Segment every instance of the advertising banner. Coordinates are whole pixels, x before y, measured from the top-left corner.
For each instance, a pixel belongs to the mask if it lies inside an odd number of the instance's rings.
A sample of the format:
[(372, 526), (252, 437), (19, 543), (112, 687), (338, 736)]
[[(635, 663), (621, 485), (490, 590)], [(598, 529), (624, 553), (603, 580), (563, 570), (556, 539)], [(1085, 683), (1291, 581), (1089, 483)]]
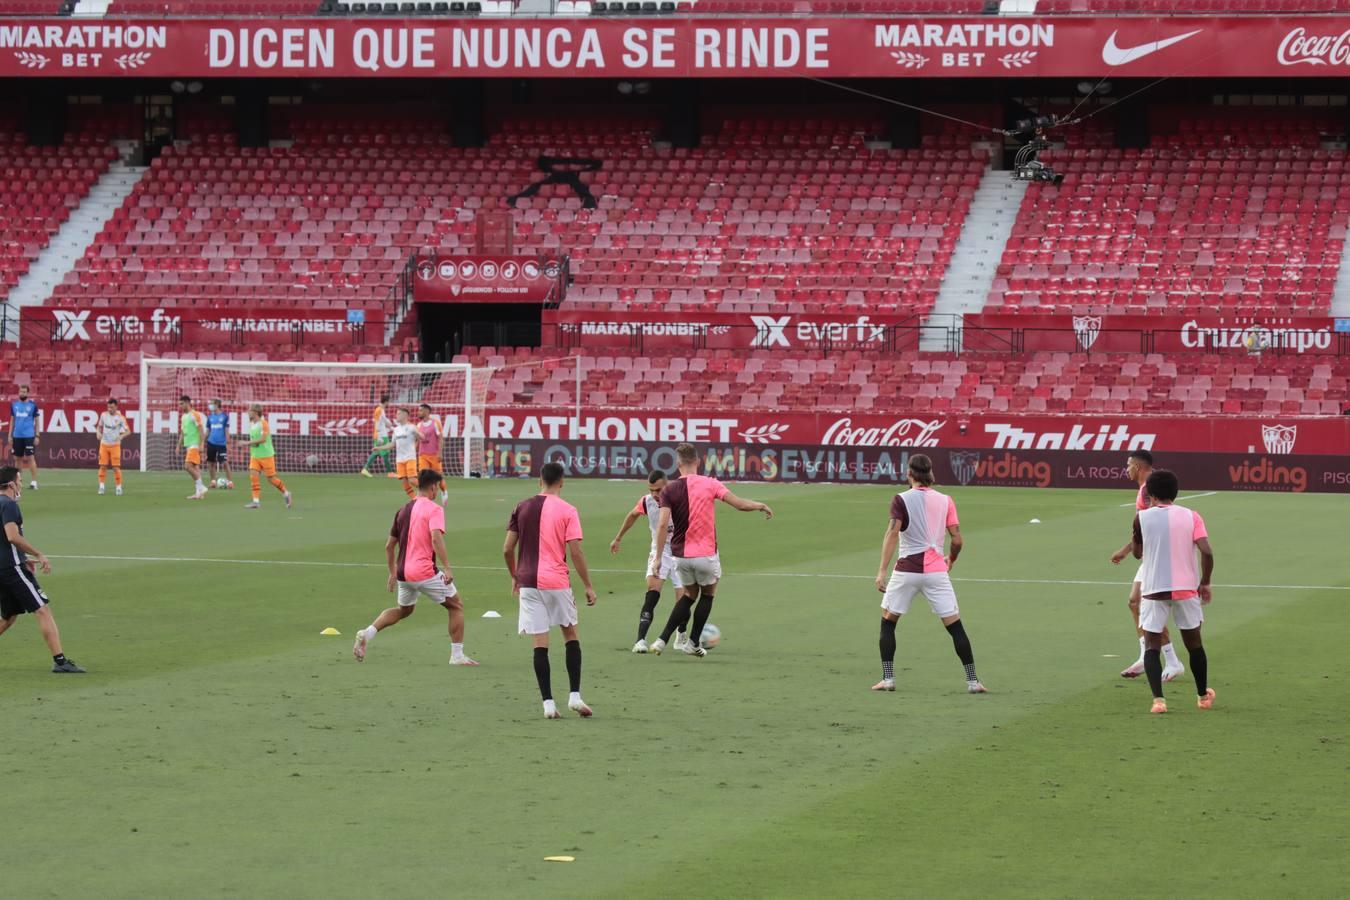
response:
[(70, 308), (24, 307), (19, 311), (22, 340), (40, 342), (99, 343), (122, 340), (133, 341), (137, 347), (144, 342), (201, 344), (228, 343), (384, 344), (384, 312), (377, 309), (285, 309), (213, 310), (198, 308), (131, 308), (91, 306)]
[(1008, 350), (1010, 344), (1020, 352), (1042, 351), (1159, 352), (1247, 353), (1255, 351), (1302, 355), (1339, 355), (1350, 351), (1350, 337), (1337, 331), (1333, 317), (1294, 317), (1267, 315), (1126, 315), (1014, 314), (982, 313), (964, 315), (963, 347), (968, 350)]
[(417, 261), (413, 292), (414, 302), (461, 303), (527, 303), (539, 305), (561, 299), (562, 264), (560, 260), (533, 256), (507, 256), (471, 255), (440, 258), (422, 258)]
[(95, 19), (6, 19), (0, 26), (0, 76), (264, 77), (787, 77), (791, 76), (921, 78), (980, 77), (1331, 77), (1350, 74), (1350, 16), (1134, 17), (937, 17), (652, 18), (632, 21), (581, 18), (457, 19), (189, 19), (177, 20)]
[(643, 348), (782, 349), (830, 347), (840, 349), (918, 349), (919, 317), (879, 314), (789, 314), (633, 312), (624, 310), (565, 310), (547, 310), (543, 316), (543, 344), (561, 347), (604, 348), (636, 347)]
[[(792, 445), (713, 444), (703, 448), (703, 473), (726, 480), (789, 483), (904, 484), (909, 455), (918, 450), (875, 446), (852, 448)], [(1125, 497), (1136, 492), (1125, 473), (1125, 461), (1120, 455), (1101, 451), (1008, 451), (927, 449), (939, 485), (1119, 489)], [(1300, 455), (1275, 457), (1259, 452), (1255, 454), (1176, 453), (1166, 456), (1166, 466), (1177, 473), (1186, 494), (1193, 491), (1232, 490), (1293, 492), (1350, 492), (1350, 458)], [(572, 477), (629, 478), (643, 482), (651, 468), (675, 469), (675, 443), (639, 442), (576, 442), (534, 440), (522, 442), (489, 442), (482, 471), (486, 476), (535, 477), (545, 462), (561, 462)], [(875, 514), (886, 516), (880, 503)]]

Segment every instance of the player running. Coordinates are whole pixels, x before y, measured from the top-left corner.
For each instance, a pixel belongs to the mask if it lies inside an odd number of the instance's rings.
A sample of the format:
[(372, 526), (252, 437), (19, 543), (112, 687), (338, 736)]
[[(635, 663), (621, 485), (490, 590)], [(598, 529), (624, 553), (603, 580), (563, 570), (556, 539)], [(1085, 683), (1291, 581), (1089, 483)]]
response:
[(569, 709), (586, 718), (593, 712), (581, 697), (581, 651), (577, 629), (578, 617), (570, 582), (568, 554), (585, 588), (587, 606), (594, 606), (597, 600), (581, 545), (583, 534), (577, 510), (559, 497), (563, 487), (563, 467), (557, 463), (545, 463), (541, 470), (540, 493), (518, 504), (510, 516), (503, 553), (514, 591), (519, 597), (519, 632), (533, 637), (534, 668), (547, 719), (562, 718), (553, 700), (549, 656), (549, 629), (554, 626), (560, 627), (565, 641), (565, 658), (569, 679)]
[[(1148, 450), (1138, 449), (1131, 452), (1127, 460), (1126, 476), (1139, 485), (1135, 506), (1137, 511), (1149, 508), (1150, 500), (1146, 488), (1146, 482), (1153, 470), (1153, 456)], [(1134, 678), (1144, 673), (1145, 631), (1140, 625), (1140, 603), (1141, 599), (1140, 580), (1141, 569), (1137, 572), (1131, 588), (1128, 604), (1137, 632), (1139, 643), (1139, 658), (1120, 673), (1122, 678)], [(1185, 669), (1176, 654), (1165, 627), (1162, 634), (1164, 664), (1163, 681), (1169, 682), (1184, 673)], [(1132, 552), (1132, 543), (1128, 542), (1110, 557), (1112, 563), (1117, 565)]]
[(359, 474), (368, 478), (373, 477), (370, 469), (377, 459), (382, 459), (387, 473), (393, 476), (394, 470), (391, 464), (388, 442), (392, 429), (386, 408), (391, 399), (389, 394), (383, 394), (371, 415), (372, 429), (372, 450)]
[(249, 422), (250, 477), (252, 501), (244, 506), (249, 509), (256, 509), (260, 507), (261, 477), (265, 476), (268, 480), (283, 496), (286, 508), (292, 508), (292, 496), (276, 473), (275, 453), (270, 432), (270, 426), (264, 416), (261, 404), (255, 403), (249, 407), (247, 414)]
[(184, 394), (180, 399), (181, 426), (182, 444), (185, 449), (184, 469), (193, 481), (194, 493), (185, 499), (191, 500), (200, 500), (206, 496), (207, 489), (201, 478), (201, 469), (206, 433), (204, 417), (194, 407), (190, 397)]
[(229, 429), (229, 415), (223, 411), (223, 400), (216, 398), (209, 401), (206, 419), (206, 458), (209, 468), (208, 486), (215, 485), (218, 471), (223, 470), (227, 489), (234, 489), (229, 459), (228, 447)]
[[(914, 454), (909, 457), (908, 476), (911, 489), (897, 494), (891, 502), (890, 521), (883, 540), (881, 559), (875, 585), (883, 595), (879, 646), (882, 665), (882, 679), (871, 688), (875, 691), (895, 691), (893, 665), (896, 647), (896, 626), (901, 616), (907, 613), (915, 593), (922, 593), (951, 636), (955, 650), (964, 668), (968, 693), (975, 694), (988, 692), (977, 677), (971, 644), (961, 621), (956, 596), (948, 573), (964, 547), (955, 505), (951, 498), (933, 489), (932, 461), (926, 454)], [(942, 550), (949, 535), (951, 546), (945, 557)], [(899, 555), (893, 571), (888, 573), (899, 545)]]
[(22, 613), (34, 614), (41, 634), (53, 658), (53, 673), (83, 673), (87, 671), (63, 654), (58, 628), (50, 609), (50, 600), (42, 590), (36, 578), (35, 563), (45, 575), (51, 573), (51, 565), (46, 556), (24, 537), (23, 518), (18, 502), (21, 496), (21, 483), (19, 471), (15, 466), (2, 466), (0, 470), (0, 636), (9, 629)]
[(20, 470), (29, 469), (31, 490), (38, 490), (38, 466), (36, 460), (36, 449), (39, 443), (39, 432), (38, 427), (39, 411), (37, 403), (29, 398), (29, 385), (18, 385), (18, 399), (11, 402), (11, 413), (9, 431), (9, 448), (14, 458), (15, 464)]
[[(443, 425), (439, 417), (433, 414), (432, 409), (428, 404), (422, 403), (419, 407), (419, 420), (417, 428), (419, 434), (418, 461), (418, 469), (429, 469), (443, 474), (443, 467), (441, 457), (441, 441)], [(449, 499), (443, 483), (438, 500), (443, 504)]]
[(388, 454), (388, 448), (393, 447), (395, 454), (395, 470), (389, 474), (396, 474), (410, 499), (416, 496), (414, 482), (418, 480), (418, 449), (420, 437), (417, 427), (411, 423), (409, 411), (405, 408), (399, 408), (396, 413), (396, 424), (384, 443), (376, 446), (384, 453)]
[(126, 417), (121, 413), (117, 399), (109, 399), (105, 411), (101, 413), (97, 422), (97, 430), (100, 440), (98, 463), (98, 495), (106, 494), (106, 477), (108, 468), (112, 467), (115, 485), (115, 495), (119, 496), (123, 495), (123, 482), (121, 466), (122, 442), (131, 432)]
[[(1207, 655), (1201, 639), (1204, 606), (1212, 601), (1211, 579), (1215, 563), (1205, 524), (1199, 513), (1174, 504), (1179, 492), (1178, 476), (1167, 470), (1154, 470), (1144, 484), (1153, 503), (1136, 514), (1133, 526), (1132, 554), (1143, 561), (1140, 570), (1141, 588), (1140, 625), (1146, 633), (1147, 645), (1144, 656), (1145, 672), (1154, 698), (1150, 712), (1157, 714), (1168, 712), (1163, 694), (1164, 672), (1161, 660), (1161, 648), (1169, 613), (1173, 618), (1187, 647), (1200, 709), (1211, 709), (1216, 693), (1207, 686)], [(1196, 565), (1196, 549), (1200, 557), (1200, 570)]]
[(715, 501), (721, 500), (739, 511), (763, 511), (766, 520), (772, 519), (774, 513), (767, 504), (740, 498), (731, 492), (717, 479), (697, 474), (699, 462), (694, 446), (683, 442), (676, 449), (680, 477), (668, 483), (660, 494), (661, 513), (654, 538), (654, 557), (663, 558), (668, 545), (675, 562), (673, 571), (684, 588), (660, 637), (650, 645), (649, 652), (659, 655), (676, 629), (688, 622), (692, 608), (692, 627), (680, 649), (686, 654), (702, 658), (707, 652), (700, 645), (700, 639), (711, 612), (716, 588), (722, 575), (715, 525)]
[[(634, 654), (646, 654), (649, 648), (646, 639), (665, 579), (670, 579), (675, 589), (677, 602), (683, 595), (683, 589), (667, 542), (665, 554), (658, 559), (656, 552), (656, 534), (660, 519), (660, 493), (668, 483), (666, 473), (654, 469), (649, 475), (649, 489), (640, 497), (636, 507), (627, 514), (615, 539), (610, 544), (611, 555), (618, 554), (623, 537), (640, 518), (647, 517), (652, 535), (651, 549), (646, 570), (646, 591), (638, 625), (637, 640), (632, 649)], [(678, 626), (674, 646), (675, 650), (682, 650), (687, 637), (687, 620)]]
[(465, 655), (463, 646), (465, 625), (462, 600), (453, 579), (444, 542), (445, 509), (432, 500), (444, 480), (443, 476), (430, 470), (422, 470), (418, 477), (418, 496), (402, 507), (395, 516), (385, 549), (388, 565), (387, 590), (392, 593), (397, 591), (397, 606), (386, 609), (368, 627), (357, 632), (352, 654), (359, 662), (364, 660), (368, 645), (378, 632), (412, 615), (419, 596), (425, 596), (444, 607), (448, 614), (452, 666), (477, 666), (477, 662)]

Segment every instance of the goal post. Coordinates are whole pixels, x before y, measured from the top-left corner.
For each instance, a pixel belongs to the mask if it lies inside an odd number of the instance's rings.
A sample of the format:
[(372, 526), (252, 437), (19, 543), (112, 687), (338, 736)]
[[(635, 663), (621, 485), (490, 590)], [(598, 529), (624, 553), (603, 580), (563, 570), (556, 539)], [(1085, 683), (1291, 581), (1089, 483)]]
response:
[[(183, 465), (180, 398), (187, 395), (205, 418), (210, 401), (218, 399), (228, 420), (230, 466), (241, 470), (247, 466), (248, 452), (242, 437), (249, 431), (248, 408), (260, 403), (272, 434), (278, 465), (283, 471), (353, 474), (361, 470), (371, 452), (375, 434), (374, 409), (384, 395), (391, 398), (385, 408), (391, 428), (398, 409), (407, 407), (415, 424), (419, 418), (419, 404), (427, 403), (441, 424), (441, 460), (448, 477), (471, 477), (483, 472), (483, 420), (488, 386), (494, 370), (463, 364), (287, 362), (259, 360), (218, 360), (142, 358), (140, 369), (140, 470), (175, 470)], [(384, 476), (382, 459), (373, 474)]]

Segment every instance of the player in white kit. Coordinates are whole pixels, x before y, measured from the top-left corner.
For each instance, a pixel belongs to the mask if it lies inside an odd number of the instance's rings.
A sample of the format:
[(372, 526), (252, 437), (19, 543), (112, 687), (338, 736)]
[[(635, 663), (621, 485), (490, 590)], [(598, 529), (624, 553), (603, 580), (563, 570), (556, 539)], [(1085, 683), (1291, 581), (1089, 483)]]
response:
[[(912, 454), (909, 460), (908, 475), (911, 489), (895, 496), (891, 502), (889, 526), (885, 534), (875, 587), (883, 593), (881, 630), (879, 643), (882, 666), (882, 680), (871, 688), (875, 691), (895, 691), (893, 665), (896, 648), (896, 625), (901, 616), (908, 612), (913, 596), (922, 593), (934, 614), (938, 615), (952, 638), (954, 649), (963, 665), (969, 694), (987, 693), (977, 676), (970, 641), (964, 629), (949, 572), (964, 546), (955, 506), (951, 498), (933, 489), (932, 460), (925, 454)], [(893, 573), (889, 571), (898, 546), (899, 554)], [(944, 555), (948, 535), (951, 549)]]
[(1163, 692), (1162, 641), (1169, 615), (1173, 618), (1187, 648), (1197, 692), (1197, 705), (1202, 709), (1212, 709), (1215, 692), (1207, 686), (1207, 655), (1201, 639), (1201, 627), (1204, 620), (1203, 607), (1212, 600), (1211, 581), (1215, 560), (1202, 517), (1192, 510), (1173, 504), (1180, 490), (1176, 474), (1166, 470), (1154, 470), (1144, 484), (1152, 503), (1135, 516), (1132, 549), (1134, 557), (1143, 561), (1140, 571), (1141, 595), (1140, 626), (1146, 633), (1145, 672), (1154, 698), (1150, 713), (1167, 713)]
[[(1139, 485), (1135, 505), (1136, 511), (1147, 509), (1151, 502), (1145, 486), (1147, 479), (1153, 470), (1154, 458), (1148, 450), (1136, 449), (1127, 457), (1126, 478)], [(1139, 655), (1135, 662), (1119, 673), (1124, 678), (1134, 678), (1144, 673), (1145, 631), (1139, 626), (1140, 592), (1140, 577), (1137, 571), (1131, 589), (1128, 604), (1136, 630), (1139, 643)], [(1166, 629), (1164, 628), (1162, 653), (1164, 661), (1163, 680), (1168, 683), (1184, 673), (1185, 669), (1178, 658)], [(1110, 558), (1113, 564), (1119, 565), (1132, 551), (1132, 541), (1128, 541)]]
[[(653, 620), (654, 611), (659, 602), (661, 589), (668, 578), (676, 590), (676, 602), (685, 594), (677, 571), (674, 558), (670, 551), (670, 541), (666, 541), (663, 553), (659, 561), (656, 554), (657, 534), (660, 518), (660, 494), (669, 481), (666, 473), (655, 469), (649, 475), (649, 489), (625, 518), (617, 535), (610, 545), (611, 554), (617, 554), (624, 536), (643, 515), (648, 519), (652, 539), (646, 571), (646, 591), (639, 621), (637, 640), (632, 649), (634, 654), (644, 654), (648, 652), (646, 637)], [(688, 619), (684, 619), (674, 639), (674, 648), (681, 651), (685, 642)], [(667, 526), (668, 539), (673, 529), (673, 522)]]
[(418, 450), (419, 436), (417, 428), (411, 423), (409, 410), (401, 408), (396, 411), (396, 425), (383, 443), (375, 445), (374, 452), (386, 452), (392, 446), (395, 451), (395, 473), (400, 480), (406, 493), (411, 500), (416, 497), (417, 491), (414, 487), (419, 478), (418, 461)]

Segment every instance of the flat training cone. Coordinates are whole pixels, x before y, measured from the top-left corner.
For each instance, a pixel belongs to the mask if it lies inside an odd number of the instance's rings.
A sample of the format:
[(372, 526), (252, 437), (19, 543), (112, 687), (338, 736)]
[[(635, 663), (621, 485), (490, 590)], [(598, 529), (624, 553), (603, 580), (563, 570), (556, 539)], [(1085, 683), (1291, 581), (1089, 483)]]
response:
[(494, 610), (490, 610), (485, 612), (482, 616), (482, 618), (501, 618), (500, 613)]
[(335, 628), (330, 626), (322, 630), (320, 634), (324, 636), (338, 636), (342, 633)]
[(571, 856), (561, 855), (559, 856), (549, 856), (544, 858), (545, 861), (556, 862), (575, 862), (575, 857)]

